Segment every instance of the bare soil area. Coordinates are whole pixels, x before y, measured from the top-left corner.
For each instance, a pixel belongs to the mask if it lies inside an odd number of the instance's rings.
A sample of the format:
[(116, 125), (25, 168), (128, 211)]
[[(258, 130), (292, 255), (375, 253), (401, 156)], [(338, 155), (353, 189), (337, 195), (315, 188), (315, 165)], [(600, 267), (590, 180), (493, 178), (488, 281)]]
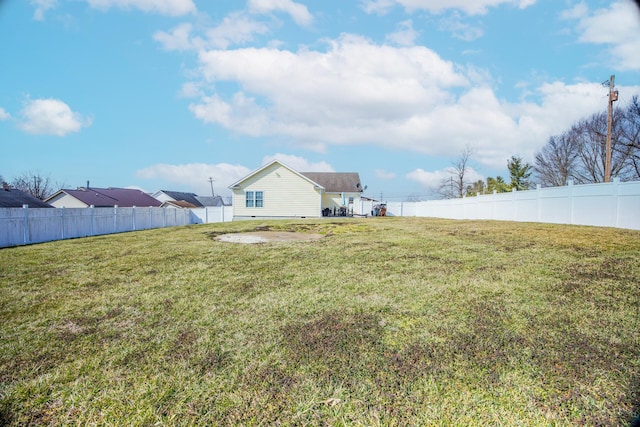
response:
[(306, 241), (319, 239), (324, 236), (321, 234), (317, 234), (293, 232), (263, 231), (255, 231), (257, 232), (234, 233), (219, 235), (216, 240), (233, 243), (252, 244), (260, 243), (279, 242), (302, 241)]

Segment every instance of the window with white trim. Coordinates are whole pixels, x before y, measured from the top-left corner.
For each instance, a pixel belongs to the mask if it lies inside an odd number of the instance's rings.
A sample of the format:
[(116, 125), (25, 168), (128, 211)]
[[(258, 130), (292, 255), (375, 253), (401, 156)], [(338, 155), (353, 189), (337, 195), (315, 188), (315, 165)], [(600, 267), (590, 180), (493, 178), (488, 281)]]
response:
[(256, 207), (257, 208), (262, 208), (264, 203), (263, 191), (245, 191), (245, 207), (250, 208)]

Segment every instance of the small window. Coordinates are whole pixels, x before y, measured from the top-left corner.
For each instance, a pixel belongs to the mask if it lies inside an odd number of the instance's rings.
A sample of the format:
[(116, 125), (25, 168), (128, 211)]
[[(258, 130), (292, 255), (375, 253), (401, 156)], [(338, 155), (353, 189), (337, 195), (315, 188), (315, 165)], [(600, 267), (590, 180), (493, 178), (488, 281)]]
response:
[(263, 191), (246, 191), (245, 196), (245, 207), (250, 208), (256, 207), (257, 208), (261, 208), (264, 206), (264, 202)]

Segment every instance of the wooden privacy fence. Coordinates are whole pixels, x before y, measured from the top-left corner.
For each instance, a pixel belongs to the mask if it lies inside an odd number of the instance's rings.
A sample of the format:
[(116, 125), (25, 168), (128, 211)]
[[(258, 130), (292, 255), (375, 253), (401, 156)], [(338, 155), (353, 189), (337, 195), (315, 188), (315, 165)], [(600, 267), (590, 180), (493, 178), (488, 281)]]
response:
[(534, 190), (505, 193), (497, 193), (457, 199), (439, 200), (432, 200), (421, 202), (399, 202), (387, 204), (387, 216), (408, 216), (465, 219), (500, 220), (599, 226), (633, 229), (640, 229), (640, 181), (628, 182), (621, 182), (614, 180), (615, 182), (546, 188), (538, 188)]

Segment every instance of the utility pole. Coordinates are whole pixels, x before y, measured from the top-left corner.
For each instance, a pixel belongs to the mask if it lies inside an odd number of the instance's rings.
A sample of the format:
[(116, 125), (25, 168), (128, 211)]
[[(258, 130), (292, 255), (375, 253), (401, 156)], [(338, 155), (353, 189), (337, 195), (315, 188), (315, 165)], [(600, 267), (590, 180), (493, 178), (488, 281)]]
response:
[[(605, 170), (604, 182), (610, 182), (611, 178), (611, 144), (612, 124), (613, 106), (613, 102), (618, 101), (618, 92), (614, 86), (615, 76), (612, 74), (608, 83), (609, 88), (608, 107), (607, 126), (606, 147)], [(606, 85), (605, 81), (602, 85)]]
[(215, 197), (213, 183), (215, 180), (211, 177), (210, 176), (208, 180), (211, 186), (212, 197)]

